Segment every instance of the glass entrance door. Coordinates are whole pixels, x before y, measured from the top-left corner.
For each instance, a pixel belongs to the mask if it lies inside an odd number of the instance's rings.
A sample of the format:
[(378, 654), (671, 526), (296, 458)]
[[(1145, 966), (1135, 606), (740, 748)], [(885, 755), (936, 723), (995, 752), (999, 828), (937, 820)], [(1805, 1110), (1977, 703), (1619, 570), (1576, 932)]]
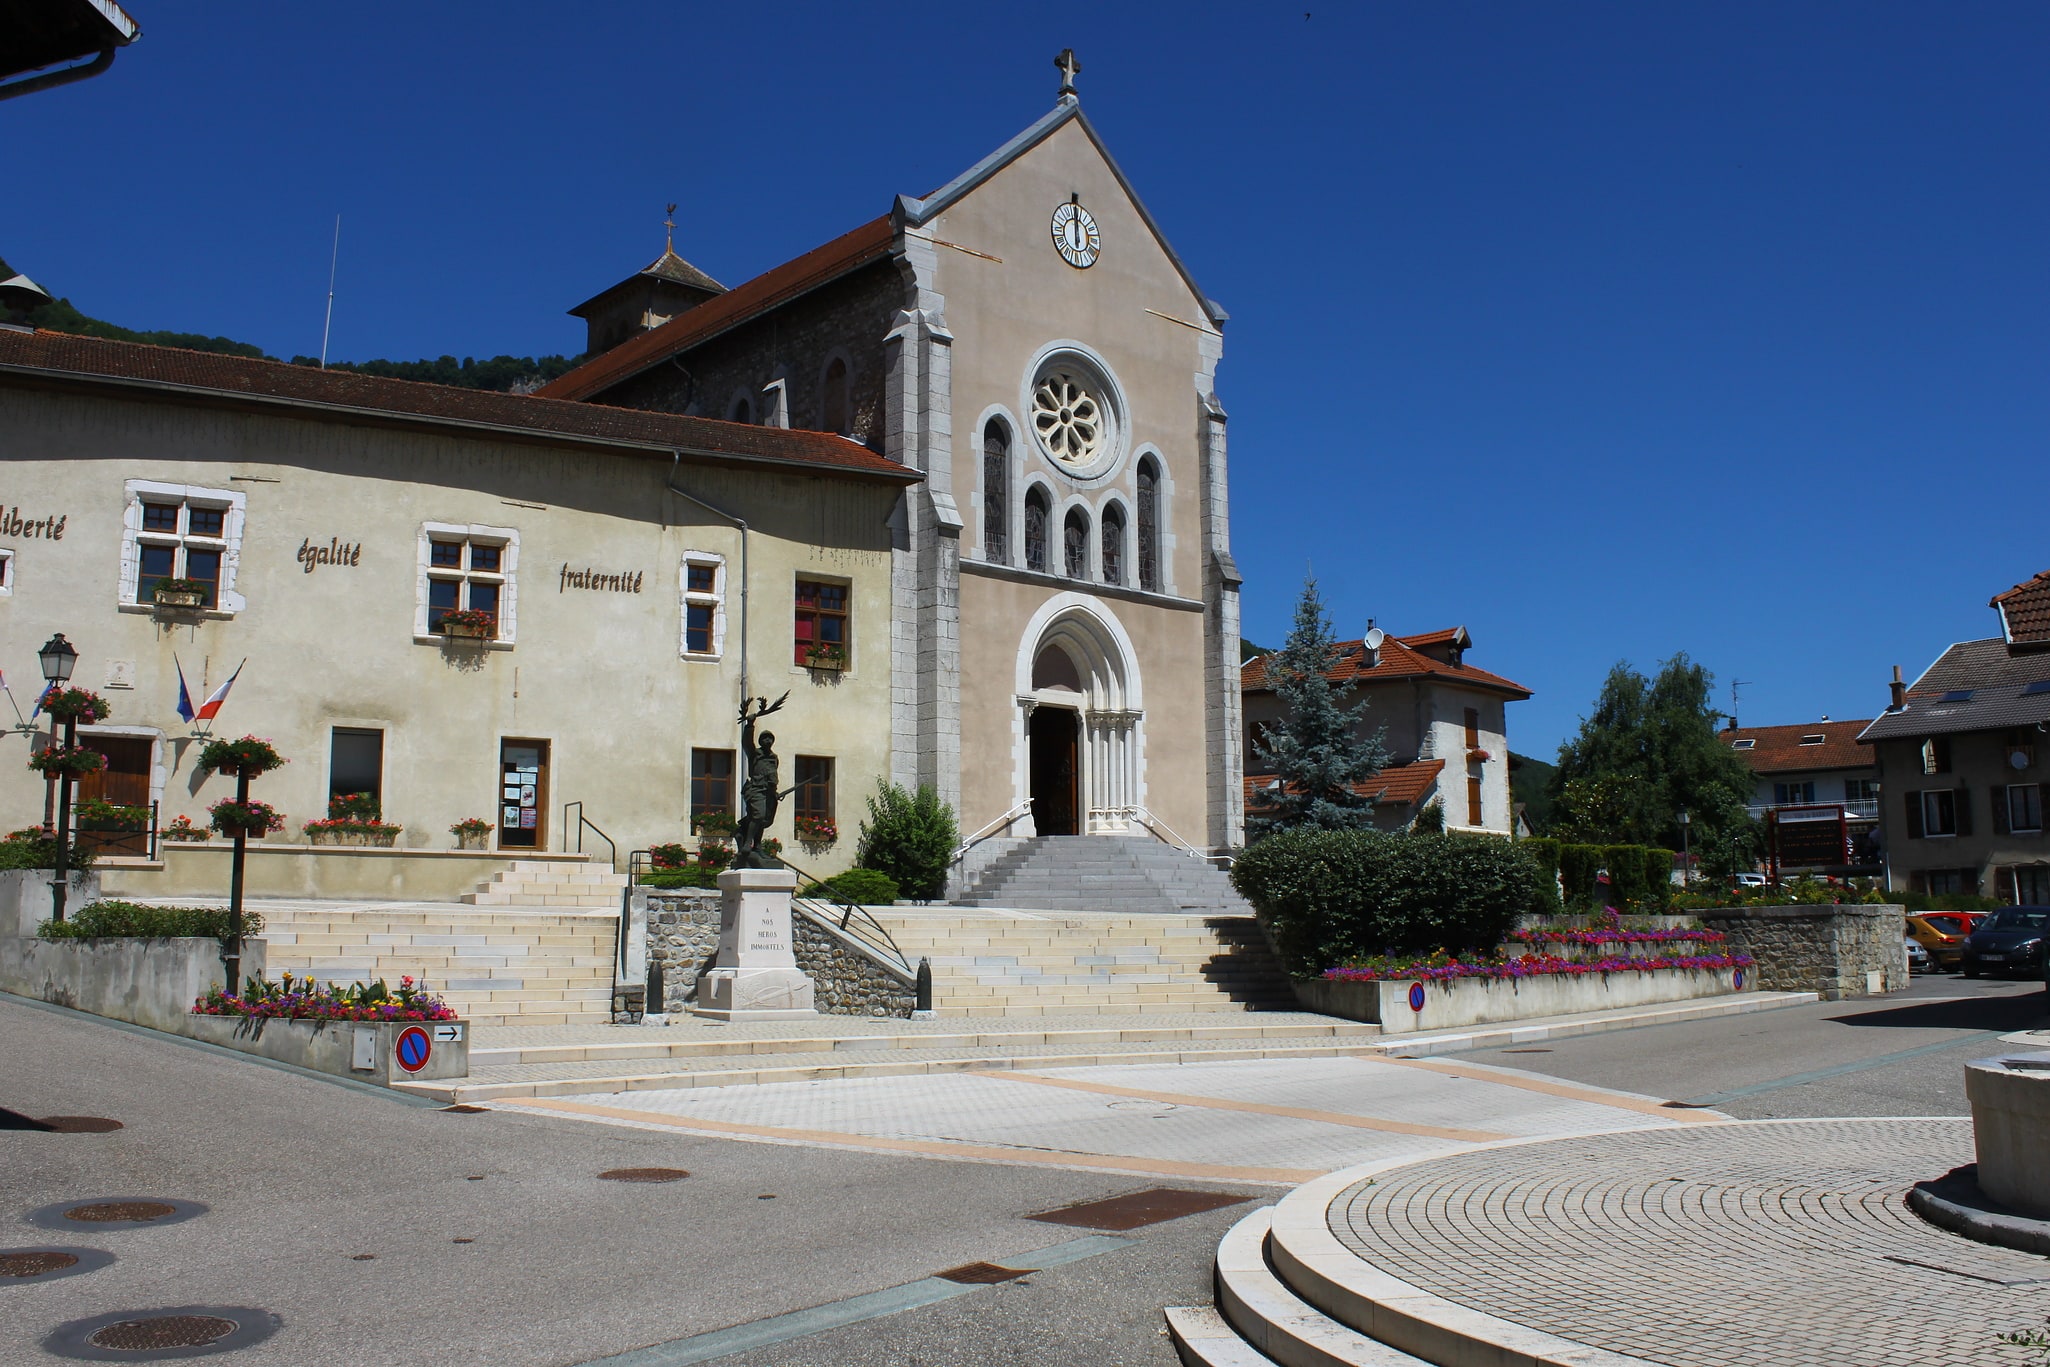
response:
[(501, 741), (499, 846), (503, 848), (545, 850), (546, 846), (547, 779), (549, 744), (546, 740), (505, 739)]

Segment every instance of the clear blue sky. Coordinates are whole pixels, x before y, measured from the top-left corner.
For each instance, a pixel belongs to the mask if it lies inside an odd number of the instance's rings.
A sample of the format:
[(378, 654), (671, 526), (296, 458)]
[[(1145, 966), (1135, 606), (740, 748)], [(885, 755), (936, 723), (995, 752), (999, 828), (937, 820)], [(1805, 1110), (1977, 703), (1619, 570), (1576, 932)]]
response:
[(1515, 748), (1549, 757), (1619, 657), (1646, 668), (1683, 649), (1744, 690), (1747, 723), (1872, 715), (1893, 662), (1917, 672), (1946, 642), (1994, 633), (1989, 595), (2050, 565), (2050, 7), (2039, 3), (1158, 5), (957, 5), (401, 4), (299, 5), (131, 0), (145, 36), (103, 78), (0, 105), (0, 256), (89, 312), (123, 324), (229, 334), (281, 355), (318, 351), (333, 214), (345, 216), (332, 354), (341, 359), (576, 351), (583, 330), (562, 311), (652, 258), (664, 202), (680, 201), (679, 251), (731, 285), (943, 182), (1051, 106), (1058, 49), (1078, 49), (1084, 104), (1200, 281), (1232, 314), (1221, 386), (1233, 418), (1234, 530), (1251, 639), (1277, 642), (1311, 560), (1345, 635), (1468, 625), (1479, 662), (1537, 691), (1510, 714)]

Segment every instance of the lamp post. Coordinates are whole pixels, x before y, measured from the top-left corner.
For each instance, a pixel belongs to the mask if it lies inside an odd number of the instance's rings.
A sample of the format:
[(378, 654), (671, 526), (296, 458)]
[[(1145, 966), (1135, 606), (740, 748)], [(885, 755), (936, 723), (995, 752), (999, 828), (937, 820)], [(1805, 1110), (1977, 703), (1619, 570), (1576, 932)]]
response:
[(1683, 837), (1683, 861), (1682, 866), (1683, 890), (1691, 886), (1691, 860), (1689, 856), (1691, 831), (1691, 813), (1683, 807), (1678, 814), (1678, 821)]
[[(53, 900), (53, 919), (61, 923), (64, 918), (68, 877), (68, 842), (71, 801), (71, 776), (61, 772), (58, 776), (58, 805), (53, 879), (51, 884)], [(71, 678), (78, 653), (61, 633), (57, 633), (39, 650), (39, 660), (47, 691), (60, 688)], [(76, 717), (67, 715), (64, 720), (64, 748), (68, 750), (76, 745)], [(55, 715), (52, 719), (53, 745), (55, 742)]]

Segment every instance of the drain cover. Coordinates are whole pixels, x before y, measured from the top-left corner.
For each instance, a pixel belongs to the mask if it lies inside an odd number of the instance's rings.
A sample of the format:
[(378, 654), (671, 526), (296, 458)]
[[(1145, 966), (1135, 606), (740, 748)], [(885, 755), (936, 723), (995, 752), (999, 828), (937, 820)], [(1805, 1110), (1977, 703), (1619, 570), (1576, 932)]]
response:
[(235, 1321), (214, 1316), (196, 1315), (171, 1315), (116, 1322), (89, 1334), (86, 1340), (94, 1346), (132, 1353), (198, 1347), (214, 1343), (234, 1332), (240, 1327)]
[(0, 1286), (17, 1285), (54, 1279), (94, 1271), (111, 1264), (114, 1260), (112, 1255), (99, 1250), (63, 1247), (0, 1249)]
[(686, 1170), (662, 1167), (641, 1167), (616, 1169), (603, 1172), (598, 1175), (601, 1180), (640, 1183), (663, 1183), (685, 1179), (691, 1174)]
[(42, 1123), (54, 1132), (67, 1133), (106, 1133), (124, 1128), (122, 1122), (105, 1117), (61, 1115), (42, 1118)]
[(1247, 1202), (1251, 1197), (1216, 1192), (1167, 1188), (1155, 1188), (1126, 1195), (1035, 1214), (1027, 1217), (1039, 1221), (1105, 1230), (1122, 1231)]
[(962, 1284), (995, 1284), (1027, 1276), (1029, 1271), (1009, 1268), (986, 1262), (974, 1262), (933, 1274), (939, 1278)]
[(468, 1104), (454, 1104), (440, 1108), (442, 1112), (467, 1114), (476, 1113), (487, 1113), (491, 1108)]
[(28, 1219), (31, 1224), (44, 1229), (82, 1231), (103, 1231), (175, 1224), (205, 1213), (209, 1208), (200, 1203), (170, 1198), (151, 1198), (127, 1196), (81, 1201), (76, 1199), (55, 1204), (30, 1212)]
[(57, 1328), (41, 1341), (45, 1351), (66, 1358), (123, 1362), (174, 1360), (232, 1351), (258, 1343), (274, 1334), (281, 1325), (279, 1317), (268, 1311), (244, 1307), (218, 1306), (178, 1306), (149, 1310), (118, 1312), (70, 1322)]

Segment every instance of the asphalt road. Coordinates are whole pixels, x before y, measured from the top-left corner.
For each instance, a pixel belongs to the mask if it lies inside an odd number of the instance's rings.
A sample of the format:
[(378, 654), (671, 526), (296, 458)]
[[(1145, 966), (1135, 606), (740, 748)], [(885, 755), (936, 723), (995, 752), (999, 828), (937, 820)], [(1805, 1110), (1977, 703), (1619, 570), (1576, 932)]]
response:
[(1473, 1051), (1456, 1057), (1637, 1093), (1704, 1104), (1741, 1119), (1841, 1116), (1932, 1116), (1969, 1114), (1962, 1081), (1965, 1061), (1999, 1051), (1998, 1035), (2050, 1027), (2050, 1007), (2042, 982), (1966, 978), (1948, 973), (1918, 976), (1909, 990), (1880, 999), (1859, 999), (1546, 1042), (1541, 1046)]

